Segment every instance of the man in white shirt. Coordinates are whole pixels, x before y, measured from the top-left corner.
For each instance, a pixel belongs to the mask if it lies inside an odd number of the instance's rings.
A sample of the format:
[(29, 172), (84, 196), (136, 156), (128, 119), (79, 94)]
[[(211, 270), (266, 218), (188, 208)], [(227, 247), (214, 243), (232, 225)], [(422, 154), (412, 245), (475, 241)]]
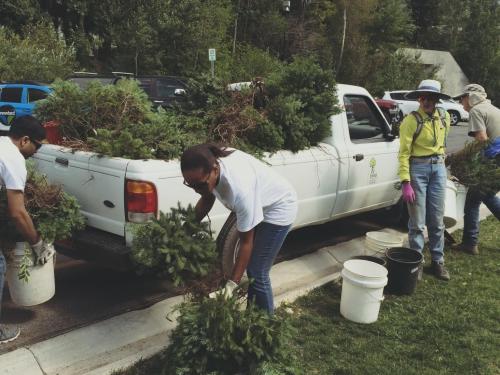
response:
[[(44, 243), (34, 226), (32, 220), (25, 207), (24, 191), (27, 177), (25, 160), (32, 156), (41, 146), (45, 139), (45, 131), (40, 122), (31, 116), (24, 116), (15, 119), (11, 124), (8, 136), (0, 137), (0, 189), (6, 189), (9, 219), (12, 220), (23, 239), (29, 242), (37, 257), (37, 263), (44, 264), (54, 253), (53, 247)], [(19, 328), (0, 324), (0, 344), (12, 341), (18, 337), (20, 332)], [(7, 264), (0, 248), (0, 314), (3, 288)]]

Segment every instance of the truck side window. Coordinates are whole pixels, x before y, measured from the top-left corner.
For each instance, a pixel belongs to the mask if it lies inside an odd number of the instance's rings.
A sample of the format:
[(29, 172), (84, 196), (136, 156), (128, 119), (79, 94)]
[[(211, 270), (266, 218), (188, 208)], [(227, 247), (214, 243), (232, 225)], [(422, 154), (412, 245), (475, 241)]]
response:
[(157, 86), (158, 92), (158, 96), (161, 98), (174, 97), (175, 91), (175, 89), (179, 88), (183, 88), (176, 81), (172, 80), (158, 80)]
[(21, 103), (22, 99), (22, 88), (21, 88), (4, 87), (1, 92), (0, 101), (5, 102), (17, 103)]
[(343, 99), (348, 123), (349, 134), (352, 141), (354, 142), (379, 141), (385, 139), (384, 136), (388, 130), (384, 120), (379, 112), (377, 111), (372, 102), (368, 97), (359, 95), (345, 95)]
[(42, 99), (45, 99), (47, 95), (47, 92), (38, 89), (28, 88), (28, 102), (31, 103), (35, 102)]

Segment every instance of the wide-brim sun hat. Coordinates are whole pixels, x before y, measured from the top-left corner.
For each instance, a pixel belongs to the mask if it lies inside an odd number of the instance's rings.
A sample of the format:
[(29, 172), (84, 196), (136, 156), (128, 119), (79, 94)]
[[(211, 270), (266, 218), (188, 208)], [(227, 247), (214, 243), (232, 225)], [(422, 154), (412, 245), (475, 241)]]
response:
[(404, 98), (411, 99), (417, 99), (422, 96), (431, 94), (436, 96), (440, 99), (450, 99), (450, 96), (441, 92), (441, 83), (436, 80), (422, 80), (419, 85), (417, 89), (406, 94)]
[(466, 96), (472, 94), (477, 94), (480, 96), (484, 96), (485, 99), (487, 96), (486, 92), (483, 86), (482, 86), (478, 84), (469, 84), (464, 87), (462, 91), (459, 95), (453, 97), (456, 101), (464, 96)]

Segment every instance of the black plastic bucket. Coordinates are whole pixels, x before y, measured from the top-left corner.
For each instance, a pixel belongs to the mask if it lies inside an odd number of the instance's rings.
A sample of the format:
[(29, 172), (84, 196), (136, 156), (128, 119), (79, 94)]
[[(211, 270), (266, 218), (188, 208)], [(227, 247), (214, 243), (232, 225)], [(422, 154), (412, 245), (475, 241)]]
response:
[(385, 289), (386, 294), (387, 293), (399, 295), (406, 294), (412, 294), (415, 290), (418, 277), (419, 266), (423, 259), (422, 254), (417, 251), (411, 249), (400, 247), (395, 248), (391, 248), (386, 251), (388, 274), (388, 283)]
[(359, 255), (351, 258), (352, 259), (364, 260), (373, 262), (381, 265), (385, 267), (386, 267), (386, 261), (384, 258), (373, 256), (363, 255)]

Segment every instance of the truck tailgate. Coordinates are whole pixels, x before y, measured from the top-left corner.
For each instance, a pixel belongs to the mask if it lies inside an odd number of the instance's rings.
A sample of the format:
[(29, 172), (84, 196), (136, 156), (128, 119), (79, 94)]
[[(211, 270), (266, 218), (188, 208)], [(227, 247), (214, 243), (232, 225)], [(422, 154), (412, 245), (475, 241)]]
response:
[(54, 183), (61, 184), (66, 192), (76, 197), (86, 218), (89, 226), (121, 236), (125, 235), (125, 200), (124, 195), (125, 177), (127, 165), (131, 160), (119, 158), (100, 157), (94, 153), (78, 151), (75, 152), (69, 149), (53, 145), (44, 145), (41, 150), (34, 155), (34, 159), (37, 168), (41, 173), (46, 174), (49, 180)]

